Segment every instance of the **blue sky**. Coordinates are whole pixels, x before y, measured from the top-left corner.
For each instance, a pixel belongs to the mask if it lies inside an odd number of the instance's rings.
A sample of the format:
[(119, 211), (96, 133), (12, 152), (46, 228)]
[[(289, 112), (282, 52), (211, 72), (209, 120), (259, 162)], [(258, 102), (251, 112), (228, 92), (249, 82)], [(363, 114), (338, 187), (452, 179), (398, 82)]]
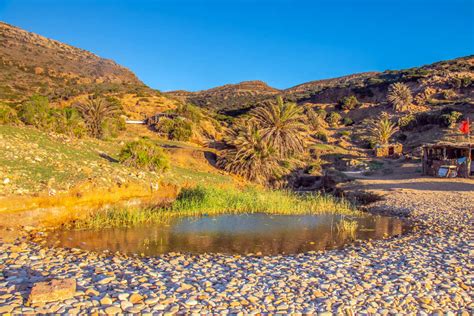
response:
[(286, 88), (304, 82), (359, 72), (406, 68), (467, 55), (474, 54), (474, 0), (397, 0), (253, 1), (247, 0), (229, 1), (147, 1), (25, 0), (0, 0), (0, 20), (60, 41), (91, 51), (102, 57), (110, 58), (134, 71), (140, 79), (150, 86), (165, 91), (179, 89), (195, 91), (229, 83), (259, 79), (277, 88)]

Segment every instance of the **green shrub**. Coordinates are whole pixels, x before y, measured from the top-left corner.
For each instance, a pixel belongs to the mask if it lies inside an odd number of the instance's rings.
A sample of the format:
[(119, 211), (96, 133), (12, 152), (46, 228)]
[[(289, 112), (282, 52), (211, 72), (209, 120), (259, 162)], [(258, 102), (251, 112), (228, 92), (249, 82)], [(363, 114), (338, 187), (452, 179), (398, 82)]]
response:
[(343, 123), (345, 126), (349, 126), (353, 124), (354, 123), (352, 119), (348, 117), (346, 117), (343, 119)]
[(119, 135), (120, 131), (126, 130), (125, 119), (121, 117), (110, 117), (112, 118), (107, 118), (102, 122), (103, 138), (115, 138)]
[(325, 142), (329, 141), (328, 140), (327, 132), (326, 134), (324, 131), (320, 131), (315, 134), (315, 138), (321, 141)]
[(327, 112), (323, 109), (318, 109), (317, 111), (316, 109), (316, 113), (321, 119), (325, 120), (327, 116)]
[(326, 121), (333, 127), (338, 125), (341, 119), (342, 118), (340, 114), (336, 112), (330, 112), (326, 118)]
[(18, 116), (16, 111), (13, 108), (6, 104), (2, 103), (0, 103), (0, 124), (15, 124), (19, 122)]
[(192, 122), (197, 123), (201, 120), (203, 119), (203, 115), (202, 110), (198, 107), (191, 104), (183, 104), (185, 105), (180, 105), (175, 109), (169, 112), (171, 112), (177, 114), (183, 117), (188, 119)]
[(163, 149), (150, 140), (146, 139), (141, 139), (141, 140), (130, 142), (126, 144), (119, 154), (119, 159), (121, 163), (132, 167), (154, 171), (163, 171), (169, 169), (169, 160)]
[(444, 90), (442, 93), (442, 95), (443, 99), (447, 100), (454, 99), (456, 97), (456, 93), (452, 90), (451, 89), (449, 90)]
[(370, 78), (367, 80), (367, 84), (370, 85), (376, 85), (386, 82), (382, 79), (378, 78)]
[(156, 127), (157, 131), (161, 133), (166, 135), (169, 139), (173, 140), (182, 141), (188, 141), (192, 135), (192, 123), (182, 118), (176, 118), (172, 119), (166, 118), (162, 118), (159, 122)]
[(456, 123), (459, 121), (462, 116), (462, 113), (456, 111), (452, 111), (452, 112), (440, 115), (440, 124), (443, 126), (447, 127), (451, 127)]
[(50, 122), (50, 110), (49, 103), (49, 99), (43, 96), (35, 95), (21, 105), (19, 115), (20, 118), (25, 124), (34, 126), (41, 129), (48, 129)]
[(398, 125), (401, 130), (410, 130), (416, 127), (417, 123), (417, 119), (416, 118), (413, 114), (409, 114), (399, 118), (398, 121)]
[(340, 109), (345, 110), (351, 110), (358, 106), (359, 105), (359, 101), (357, 99), (354, 95), (352, 95), (348, 97), (345, 97), (341, 100), (340, 100), (338, 105)]
[(49, 120), (48, 129), (57, 133), (65, 134), (69, 136), (81, 138), (87, 134), (87, 130), (85, 124), (77, 110), (73, 108), (67, 108), (61, 109), (50, 109), (49, 114)]
[(343, 136), (349, 137), (351, 134), (351, 132), (349, 131), (342, 131), (341, 130), (340, 135)]

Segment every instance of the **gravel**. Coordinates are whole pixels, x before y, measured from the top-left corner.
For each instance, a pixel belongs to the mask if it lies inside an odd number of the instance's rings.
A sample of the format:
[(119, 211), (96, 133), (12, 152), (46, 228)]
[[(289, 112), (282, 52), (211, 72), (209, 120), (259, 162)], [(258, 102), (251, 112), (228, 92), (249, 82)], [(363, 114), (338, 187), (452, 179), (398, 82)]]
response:
[[(373, 204), (372, 211), (406, 216), (414, 223), (413, 232), (400, 237), (352, 244), (342, 249), (285, 256), (237, 256), (214, 254), (195, 255), (172, 253), (156, 257), (142, 257), (119, 254), (97, 253), (76, 249), (47, 248), (42, 241), (41, 232), (31, 233), (34, 237), (20, 237), (13, 243), (0, 243), (0, 313), (185, 313), (291, 313), (296, 312), (328, 315), (332, 313), (361, 314), (416, 314), (455, 313), (467, 315), (473, 314), (473, 228), (474, 192), (420, 192), (401, 190), (386, 196), (386, 200)], [(32, 284), (52, 278), (60, 279), (69, 278), (76, 280), (77, 288), (75, 296), (66, 300), (25, 306)]]

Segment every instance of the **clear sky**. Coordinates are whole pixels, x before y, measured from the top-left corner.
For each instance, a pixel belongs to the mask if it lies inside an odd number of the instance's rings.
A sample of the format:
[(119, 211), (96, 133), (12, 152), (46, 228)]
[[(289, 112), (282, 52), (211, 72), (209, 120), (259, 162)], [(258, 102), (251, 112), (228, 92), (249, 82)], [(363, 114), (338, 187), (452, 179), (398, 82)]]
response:
[(195, 91), (229, 83), (259, 79), (277, 88), (286, 88), (304, 82), (359, 72), (406, 68), (467, 55), (474, 54), (474, 0), (373, 0), (253, 1), (247, 0), (195, 1), (94, 0), (0, 0), (0, 20), (60, 41), (91, 51), (100, 56), (112, 59), (134, 71), (140, 79), (150, 86), (165, 91), (179, 89)]

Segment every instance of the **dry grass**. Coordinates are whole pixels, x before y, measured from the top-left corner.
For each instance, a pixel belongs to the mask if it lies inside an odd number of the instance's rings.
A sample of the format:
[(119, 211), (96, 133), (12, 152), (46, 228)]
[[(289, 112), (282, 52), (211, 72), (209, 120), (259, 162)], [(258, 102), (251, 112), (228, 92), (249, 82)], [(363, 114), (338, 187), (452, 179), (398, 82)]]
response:
[[(73, 214), (76, 210), (91, 209), (97, 209), (108, 205), (135, 198), (139, 199), (145, 203), (151, 203), (164, 200), (174, 199), (179, 191), (175, 185), (161, 185), (157, 191), (152, 191), (151, 187), (145, 188), (142, 184), (134, 183), (129, 183), (120, 187), (116, 186), (108, 188), (98, 188), (92, 183), (82, 183), (66, 193), (61, 193), (55, 196), (42, 195), (33, 197), (29, 196), (17, 196), (2, 198), (0, 200), (0, 212), (15, 212), (35, 209), (58, 208), (62, 210), (61, 212), (55, 212), (55, 217), (74, 218), (77, 216)], [(60, 218), (45, 218), (44, 221), (50, 224), (68, 221)]]

